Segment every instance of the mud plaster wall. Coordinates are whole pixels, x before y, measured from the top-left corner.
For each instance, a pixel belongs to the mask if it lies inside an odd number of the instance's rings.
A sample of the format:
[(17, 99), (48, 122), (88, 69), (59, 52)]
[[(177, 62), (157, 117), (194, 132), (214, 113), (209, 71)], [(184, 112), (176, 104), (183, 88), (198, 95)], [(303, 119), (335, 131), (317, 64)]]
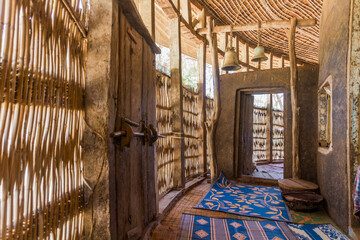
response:
[[(111, 69), (110, 71), (111, 53), (112, 23), (113, 13), (117, 9), (117, 5), (116, 1), (108, 0), (92, 0), (89, 18), (88, 47), (87, 64), (86, 62), (87, 73), (85, 93), (85, 118), (88, 126), (86, 128), (83, 141), (84, 152), (83, 156), (84, 162), (84, 169), (85, 179), (93, 189), (101, 172), (101, 174), (93, 194), (89, 188), (85, 187), (85, 233), (87, 238), (91, 230), (91, 225), (93, 225), (92, 239), (111, 239), (110, 231), (109, 178), (109, 155), (110, 151), (109, 132), (109, 125), (111, 100), (109, 94), (111, 79)], [(92, 221), (92, 203), (94, 216)], [(94, 133), (96, 131), (101, 137)]]
[(332, 76), (332, 103), (333, 133), (332, 131), (333, 146), (333, 150), (326, 154), (319, 152), (317, 160), (318, 168), (317, 174), (320, 190), (326, 201), (326, 207), (330, 215), (333, 219), (343, 230), (347, 232), (348, 224), (348, 194), (347, 167), (347, 142), (348, 138), (347, 113), (347, 73), (348, 51), (349, 28), (350, 0), (324, 0), (320, 26), (319, 74), (319, 87), (330, 76)]
[[(360, 78), (360, 0), (353, 0), (352, 20), (351, 29), (351, 45), (350, 54), (349, 91), (350, 121), (351, 126), (350, 139), (350, 163), (349, 188), (352, 192), (352, 187), (357, 169), (359, 164), (358, 165), (359, 139), (359, 100)], [(351, 223), (352, 227), (360, 228), (360, 222), (351, 216)], [(351, 213), (353, 210), (353, 202), (350, 194), (349, 194), (351, 209)]]
[[(235, 101), (237, 89), (256, 89), (272, 88), (283, 89), (286, 98), (285, 109), (286, 113), (285, 120), (285, 156), (287, 163), (285, 167), (285, 177), (291, 177), (291, 113), (289, 84), (290, 72), (289, 68), (279, 69), (260, 71), (221, 75), (221, 87), (220, 92), (221, 96), (222, 108), (216, 133), (216, 151), (219, 168), (227, 177), (232, 178), (235, 176), (234, 162), (235, 154), (234, 140), (235, 126), (235, 118), (236, 112)], [(317, 94), (318, 68), (314, 66), (299, 67), (299, 97), (300, 115), (299, 119), (300, 129), (300, 147), (301, 171), (304, 179), (316, 182), (316, 162), (317, 140)]]

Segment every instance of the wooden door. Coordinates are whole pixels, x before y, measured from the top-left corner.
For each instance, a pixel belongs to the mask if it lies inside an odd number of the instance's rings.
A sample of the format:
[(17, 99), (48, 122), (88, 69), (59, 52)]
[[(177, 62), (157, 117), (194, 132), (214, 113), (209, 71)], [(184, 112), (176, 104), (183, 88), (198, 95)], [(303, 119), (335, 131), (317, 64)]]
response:
[(253, 171), (253, 117), (253, 113), (254, 97), (250, 94), (241, 94), (241, 109), (240, 122), (241, 140), (240, 161), (241, 161), (240, 165), (242, 169), (242, 174), (247, 175), (251, 175)]
[[(116, 212), (110, 213), (116, 215), (111, 225), (113, 226), (112, 235), (114, 239), (139, 239), (143, 231), (146, 227), (154, 218), (157, 212), (157, 205), (156, 200), (157, 194), (156, 187), (154, 146), (151, 146), (142, 136), (137, 137), (134, 135), (129, 146), (122, 148), (114, 140), (115, 148), (115, 179), (111, 179), (116, 185), (115, 203)], [(117, 85), (117, 99), (114, 108), (116, 112), (115, 126), (114, 132), (121, 131), (124, 123), (124, 118), (132, 122), (131, 127), (134, 132), (140, 133), (152, 123), (156, 127), (155, 103), (156, 99), (154, 55), (144, 39), (131, 26), (123, 14), (120, 14), (119, 24), (119, 66), (119, 75)]]

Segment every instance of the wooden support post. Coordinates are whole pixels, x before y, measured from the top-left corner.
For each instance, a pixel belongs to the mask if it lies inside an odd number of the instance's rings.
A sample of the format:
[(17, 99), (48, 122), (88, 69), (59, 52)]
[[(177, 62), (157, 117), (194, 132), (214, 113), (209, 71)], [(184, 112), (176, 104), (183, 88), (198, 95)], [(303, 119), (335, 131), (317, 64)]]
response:
[[(249, 47), (248, 43), (245, 43), (243, 46), (243, 56), (242, 54), (243, 58), (243, 61), (247, 64), (249, 64)], [(246, 71), (249, 72), (249, 67), (246, 67)]]
[(281, 56), (281, 68), (284, 68), (285, 66), (285, 60), (284, 56)]
[(190, 0), (181, 0), (181, 3), (182, 15), (185, 20), (188, 23), (192, 25), (192, 20), (191, 5)]
[(216, 34), (212, 34), (213, 23), (211, 17), (208, 16), (206, 19), (207, 23), (208, 35), (207, 33), (208, 38), (211, 57), (213, 68), (214, 90), (214, 109), (212, 119), (210, 123), (207, 126), (208, 133), (210, 137), (210, 149), (212, 158), (210, 164), (211, 174), (211, 178), (212, 182), (216, 181), (218, 174), (218, 169), (216, 152), (215, 143), (215, 136), (217, 124), (221, 111), (220, 88), (220, 76), (219, 71), (218, 54), (217, 39)]
[[(228, 47), (229, 41), (229, 33), (225, 33), (224, 35), (224, 39), (222, 48), (225, 53), (227, 48)], [(223, 75), (224, 74), (228, 74), (228, 71), (221, 71)]]
[(291, 18), (291, 25), (290, 29), (288, 33), (289, 54), (290, 64), (290, 88), (291, 92), (292, 120), (292, 178), (300, 178), (300, 172), (299, 151), (299, 130), (298, 119), (299, 115), (298, 100), (298, 93), (297, 84), (298, 78), (296, 58), (295, 47), (295, 37), (297, 22), (297, 18)]
[[(204, 42), (199, 46), (198, 53), (198, 58), (199, 80), (199, 109), (201, 113), (202, 131), (202, 141), (203, 139), (202, 145), (203, 165), (203, 169), (205, 173), (206, 172), (208, 168), (207, 163), (207, 140), (206, 119), (207, 121), (206, 112), (206, 58), (206, 43)], [(201, 27), (206, 27), (205, 10), (203, 9), (201, 14), (201, 18), (199, 20)]]
[(143, 20), (145, 25), (150, 33), (153, 40), (155, 39), (155, 0), (140, 0), (140, 10), (141, 16)]
[(184, 148), (184, 144), (183, 117), (183, 90), (182, 85), (181, 62), (181, 37), (180, 22), (179, 18), (170, 19), (170, 59), (171, 81), (171, 95), (173, 128), (174, 136), (173, 140), (174, 144), (174, 188), (185, 188), (185, 167)]
[(273, 69), (273, 55), (271, 51), (269, 57), (269, 63), (268, 61), (269, 66), (268, 67), (269, 69)]
[(237, 57), (238, 62), (240, 60), (239, 51), (240, 53), (239, 44), (239, 37), (237, 36), (235, 36), (235, 50)]

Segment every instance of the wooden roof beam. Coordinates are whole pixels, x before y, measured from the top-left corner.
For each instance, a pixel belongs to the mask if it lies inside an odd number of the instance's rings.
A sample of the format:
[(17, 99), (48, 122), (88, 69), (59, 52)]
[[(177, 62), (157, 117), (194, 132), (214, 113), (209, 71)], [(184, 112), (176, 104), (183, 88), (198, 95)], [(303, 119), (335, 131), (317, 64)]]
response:
[[(261, 29), (280, 28), (289, 28), (292, 26), (291, 25), (290, 21), (284, 20), (285, 21), (280, 20), (277, 20), (273, 21), (269, 21), (261, 22)], [(258, 23), (250, 23), (248, 24), (234, 25), (232, 26), (232, 30), (233, 32), (244, 31), (249, 31), (258, 30)], [(300, 19), (299, 18), (297, 27), (312, 27), (316, 25), (316, 19)], [(213, 31), (213, 33), (222, 33), (231, 32), (231, 25), (223, 25), (221, 26), (214, 26)], [(201, 28), (197, 30), (197, 33), (202, 34), (206, 34), (207, 32), (207, 28)]]
[[(192, 26), (192, 25), (187, 22), (182, 16), (180, 12), (175, 6), (172, 0), (157, 0), (157, 4), (161, 7), (169, 19), (175, 18), (178, 17), (180, 18), (180, 22), (182, 23), (184, 27), (183, 26), (182, 30), (185, 31), (184, 35), (188, 34), (186, 32), (190, 33), (194, 36), (199, 40), (205, 42), (207, 46), (209, 43), (207, 39), (196, 31), (195, 30)], [(258, 69), (244, 62), (240, 61), (239, 60), (239, 64), (243, 66), (256, 71)], [(222, 57), (225, 53), (222, 50), (218, 48), (218, 52)]]

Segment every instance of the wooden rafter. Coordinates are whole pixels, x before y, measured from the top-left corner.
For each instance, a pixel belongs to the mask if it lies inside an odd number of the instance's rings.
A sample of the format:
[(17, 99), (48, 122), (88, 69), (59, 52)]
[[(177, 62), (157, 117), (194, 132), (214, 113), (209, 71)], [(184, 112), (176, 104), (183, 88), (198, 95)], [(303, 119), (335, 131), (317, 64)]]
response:
[[(290, 28), (291, 26), (291, 21), (268, 21), (264, 22), (261, 22), (261, 29), (268, 29), (275, 28), (273, 29), (286, 28)], [(258, 29), (258, 23), (251, 23), (247, 24), (235, 25), (232, 26), (233, 27), (232, 31), (234, 32), (243, 31), (257, 31)], [(297, 27), (312, 27), (316, 25), (316, 19), (302, 19), (298, 21), (298, 23)], [(214, 26), (213, 32), (216, 33), (226, 33), (231, 32), (231, 26), (232, 25), (223, 25), (219, 26)], [(198, 33), (203, 34), (207, 33), (207, 28), (201, 28), (197, 30)]]

